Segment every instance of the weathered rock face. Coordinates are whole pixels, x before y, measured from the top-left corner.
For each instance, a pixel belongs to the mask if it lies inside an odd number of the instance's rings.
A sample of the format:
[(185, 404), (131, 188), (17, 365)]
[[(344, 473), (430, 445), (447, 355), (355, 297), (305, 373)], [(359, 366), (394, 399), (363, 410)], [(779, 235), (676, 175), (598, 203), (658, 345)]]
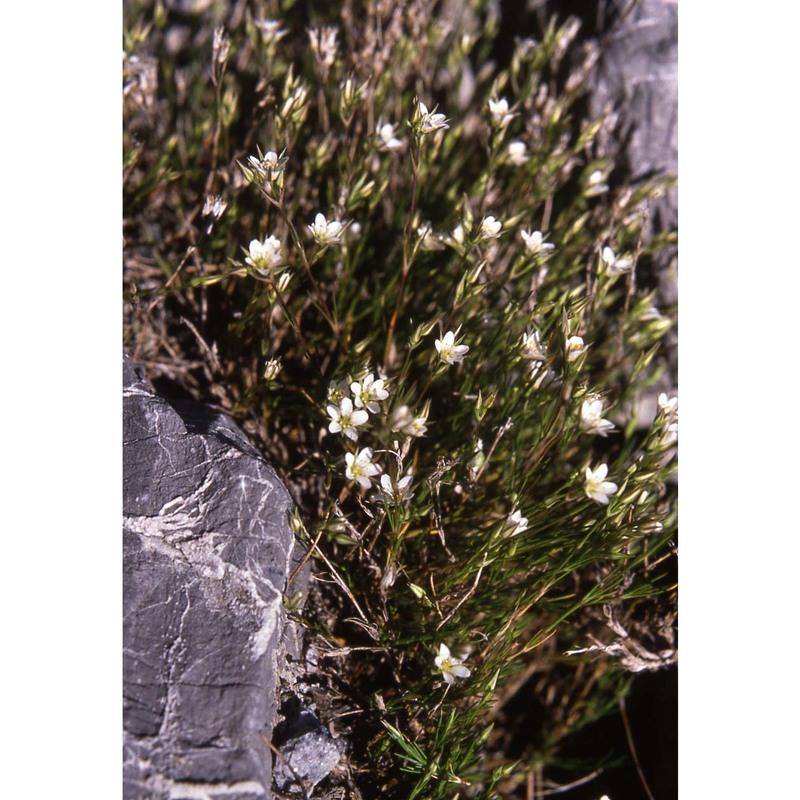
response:
[(275, 762), (274, 779), (276, 787), (284, 794), (297, 794), (304, 791), (310, 796), (316, 785), (330, 773), (337, 764), (346, 748), (344, 740), (332, 738), (311, 709), (304, 706), (300, 697), (294, 696), (281, 707), (282, 720), (275, 730), (275, 739), (282, 757)]
[[(676, 176), (678, 171), (678, 9), (676, 0), (642, 0), (626, 15), (629, 0), (612, 0), (612, 5), (623, 18), (612, 28), (610, 41), (600, 61), (591, 101), (592, 113), (597, 114), (610, 105), (618, 111), (619, 123), (616, 135), (624, 139), (623, 153), (634, 179), (663, 174)], [(653, 210), (656, 216), (653, 222), (660, 229), (677, 227), (677, 190), (669, 190)]]
[(124, 357), (124, 548), (124, 800), (162, 800), (184, 798), (259, 800), (271, 797), (271, 753), (269, 747), (275, 716), (277, 664), (285, 623), (281, 600), (299, 554), (286, 518), (292, 500), (274, 472), (231, 421), (197, 404), (172, 404), (156, 396), (141, 371)]

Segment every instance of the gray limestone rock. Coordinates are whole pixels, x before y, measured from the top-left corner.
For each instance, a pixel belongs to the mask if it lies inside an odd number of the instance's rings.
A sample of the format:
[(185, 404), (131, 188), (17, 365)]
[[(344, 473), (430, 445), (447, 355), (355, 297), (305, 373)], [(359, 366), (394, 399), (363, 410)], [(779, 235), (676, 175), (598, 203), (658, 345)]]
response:
[(123, 369), (124, 477), (123, 573), (124, 609), (124, 771), (124, 800), (176, 800), (183, 797), (216, 800), (263, 800), (271, 797), (271, 753), (268, 745), (275, 719), (278, 663), (286, 624), (282, 604), (287, 581), (300, 555), (286, 517), (292, 501), (276, 474), (230, 420), (198, 404), (170, 403), (156, 396), (141, 370), (125, 355)]
[[(678, 176), (678, 9), (676, 0), (641, 0), (626, 14), (632, 0), (610, 0), (620, 19), (608, 32), (610, 38), (599, 62), (590, 101), (592, 115), (614, 108), (617, 124), (602, 148), (612, 154), (619, 151), (634, 181), (653, 176)], [(677, 229), (678, 188), (671, 188), (650, 207), (649, 225), (651, 231)], [(661, 288), (665, 303), (677, 303), (676, 252), (674, 248), (661, 259), (662, 275)]]
[[(590, 106), (593, 113), (598, 114), (604, 109), (616, 108), (617, 125), (605, 145), (606, 152), (619, 152), (633, 180), (657, 176), (678, 176), (678, 9), (676, 0), (644, 0), (632, 6), (630, 0), (610, 0), (610, 4), (620, 16), (619, 23), (612, 27), (608, 46), (600, 59)], [(656, 259), (660, 305), (672, 305), (678, 303), (678, 249), (674, 244), (665, 248)], [(674, 187), (648, 206), (648, 222), (645, 233), (648, 237), (658, 231), (678, 230), (678, 189)], [(658, 386), (646, 402), (654, 407), (658, 391), (665, 390), (674, 395), (674, 384), (677, 380), (677, 330), (672, 330), (667, 337), (671, 386)], [(648, 417), (643, 408), (639, 422), (640, 427), (648, 425)]]
[[(624, 148), (635, 177), (653, 172), (677, 175), (678, 94), (677, 71), (678, 41), (678, 10), (676, 0), (641, 0), (611, 31), (611, 40), (600, 61), (592, 103), (594, 110), (599, 112), (608, 102), (619, 109), (622, 134), (631, 134)], [(631, 2), (618, 0), (613, 3), (621, 13)], [(668, 224), (676, 224), (677, 218), (673, 216), (666, 220)]]
[(275, 786), (283, 793), (299, 793), (304, 791), (309, 795), (315, 786), (329, 774), (338, 763), (346, 747), (344, 740), (334, 739), (322, 725), (313, 710), (305, 706), (299, 696), (293, 696), (281, 706), (282, 720), (275, 730), (275, 739), (281, 756), (275, 760), (274, 778)]
[[(341, 756), (336, 741), (324, 731), (311, 731), (287, 742), (280, 751), (285, 761), (276, 762), (275, 777), (276, 784), (282, 792), (299, 793), (304, 789), (308, 793), (323, 779), (329, 774), (339, 761)], [(302, 788), (297, 780), (302, 781)]]

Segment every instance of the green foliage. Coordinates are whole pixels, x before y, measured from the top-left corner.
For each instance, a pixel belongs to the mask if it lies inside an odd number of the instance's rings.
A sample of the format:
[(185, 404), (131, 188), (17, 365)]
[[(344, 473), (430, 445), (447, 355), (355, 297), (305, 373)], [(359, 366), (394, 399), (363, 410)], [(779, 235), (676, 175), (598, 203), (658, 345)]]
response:
[[(259, 3), (230, 19), (214, 4), (209, 17), (226, 28), (222, 40), (204, 17), (192, 15), (183, 41), (172, 12), (142, 2), (128, 8), (125, 36), (125, 192), (126, 340), (135, 352), (193, 393), (237, 416), (286, 478), (300, 505), (295, 525), (338, 604), (336, 635), (307, 619), (319, 648), (370, 643), (341, 663), (350, 681), (368, 686), (382, 701), (364, 717), (377, 741), (391, 745), (394, 760), (376, 760), (382, 780), (404, 797), (451, 798), (464, 791), (511, 797), (525, 771), (558, 763), (560, 744), (572, 733), (611, 710), (628, 683), (612, 656), (562, 655), (566, 650), (614, 640), (602, 611), (610, 607), (644, 648), (664, 644), (647, 639), (641, 619), (671, 618), (676, 596), (669, 572), (676, 531), (674, 432), (678, 412), (666, 404), (650, 425), (639, 421), (638, 406), (664, 373), (674, 309), (653, 310), (656, 297), (644, 266), (668, 241), (643, 239), (647, 202), (662, 186), (610, 190), (604, 183), (614, 164), (597, 156), (595, 142), (606, 120), (582, 120), (578, 109), (587, 69), (565, 66), (577, 26), (552, 19), (539, 42), (519, 41), (505, 69), (488, 60), (499, 28), (490, 3), (474, 0), (459, 20), (444, 20), (430, 2)], [(503, 706), (518, 692), (543, 688), (536, 746), (527, 744), (521, 762), (504, 756)], [(385, 380), (367, 422), (353, 426), (358, 442), (329, 427), (353, 381)], [(469, 667), (470, 675), (447, 684), (433, 662), (441, 642)], [(608, 465), (606, 505), (587, 494), (586, 469)], [(308, 26), (337, 26), (337, 44), (309, 46)], [(469, 352), (443, 360), (447, 331)], [(607, 246), (633, 267), (616, 273), (603, 254)], [(353, 472), (366, 446), (376, 474)]]

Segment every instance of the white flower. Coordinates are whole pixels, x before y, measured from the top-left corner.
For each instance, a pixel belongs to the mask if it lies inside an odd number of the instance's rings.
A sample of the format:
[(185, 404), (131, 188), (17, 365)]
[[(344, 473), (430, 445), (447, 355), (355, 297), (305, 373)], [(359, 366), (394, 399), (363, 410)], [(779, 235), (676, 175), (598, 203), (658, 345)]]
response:
[(249, 170), (245, 170), (246, 177), (251, 181), (261, 183), (268, 189), (272, 182), (277, 179), (284, 170), (285, 165), (288, 161), (288, 157), (280, 155), (273, 151), (269, 151), (265, 154), (261, 153), (260, 148), (258, 148), (258, 156), (251, 156), (248, 158)]
[(555, 249), (555, 245), (551, 243), (543, 241), (543, 235), (541, 231), (537, 231), (529, 232), (523, 229), (520, 233), (523, 240), (524, 240), (527, 251), (532, 255), (537, 256), (544, 254)]
[(264, 377), (266, 381), (271, 381), (275, 379), (282, 369), (282, 363), (280, 359), (272, 359), (268, 361), (265, 367)]
[(614, 430), (615, 425), (608, 420), (602, 418), (603, 412), (603, 403), (602, 399), (596, 398), (592, 398), (583, 400), (580, 411), (580, 427), (585, 433), (596, 434), (605, 438), (608, 432)]
[(406, 425), (403, 432), (414, 437), (423, 437), (427, 432), (427, 416), (417, 416)]
[(288, 31), (284, 29), (280, 29), (281, 22), (279, 20), (265, 19), (261, 19), (254, 22), (255, 26), (260, 30), (265, 43), (266, 44), (276, 43), (281, 39), (287, 35)]
[(245, 259), (246, 263), (253, 267), (260, 275), (267, 275), (283, 263), (282, 243), (274, 236), (270, 236), (262, 242), (257, 239), (252, 240), (249, 247), (249, 254)]
[(262, 160), (262, 165), (264, 169), (276, 174), (283, 171), (285, 165), (288, 160), (288, 157), (281, 157), (274, 151), (267, 151)]
[(516, 510), (511, 514), (509, 515), (505, 523), (505, 529), (512, 529), (510, 535), (514, 537), (528, 529), (528, 519), (522, 516), (520, 510)]
[(382, 124), (378, 123), (376, 133), (379, 149), (389, 151), (401, 149), (404, 144), (402, 139), (397, 138), (395, 126), (389, 123)]
[(506, 127), (516, 115), (515, 113), (510, 113), (508, 102), (504, 97), (498, 100), (489, 99), (489, 110), (494, 124), (501, 128)]
[(452, 238), (456, 243), (460, 245), (464, 243), (465, 237), (465, 230), (463, 224), (458, 224), (454, 230), (453, 229)]
[(515, 166), (520, 166), (524, 164), (528, 161), (529, 157), (527, 153), (527, 145), (522, 141), (513, 141), (508, 146), (507, 150), (509, 163)]
[(407, 405), (403, 405), (393, 412), (390, 424), (391, 430), (406, 435), (416, 437), (424, 436), (427, 431), (427, 416), (416, 416), (412, 413)]
[(520, 346), (522, 358), (530, 360), (543, 361), (546, 359), (546, 354), (540, 342), (540, 333), (535, 330), (530, 333), (523, 333), (522, 337), (522, 341)]
[(530, 56), (535, 50), (539, 46), (539, 42), (535, 39), (530, 37), (516, 40), (516, 50), (519, 57), (524, 59)]
[(618, 258), (610, 247), (607, 246), (603, 248), (601, 257), (609, 273), (617, 275), (629, 272), (633, 266), (632, 260), (628, 259)]
[(531, 364), (530, 373), (530, 379), (535, 389), (539, 389), (556, 381), (556, 373), (551, 369), (545, 369), (543, 362), (534, 359)]
[(500, 235), (502, 226), (502, 222), (498, 220), (493, 216), (487, 216), (482, 221), (480, 227), (480, 238), (483, 240), (498, 238)]
[(416, 230), (417, 235), (420, 240), (420, 248), (425, 251), (434, 251), (443, 250), (445, 246), (441, 240), (441, 236), (433, 232), (431, 223), (426, 221), (421, 224)]
[(354, 396), (356, 408), (365, 408), (370, 412), (374, 414), (379, 413), (380, 409), (379, 401), (385, 400), (389, 395), (388, 391), (384, 387), (384, 380), (374, 378), (373, 374), (369, 373), (361, 382), (355, 382), (351, 383), (350, 388)]
[(345, 454), (346, 468), (346, 475), (348, 479), (356, 481), (363, 488), (368, 489), (371, 485), (371, 478), (377, 475), (382, 471), (380, 467), (372, 461), (373, 452), (371, 448), (367, 447), (355, 454), (349, 453)]
[(595, 170), (590, 175), (587, 182), (587, 187), (584, 193), (587, 197), (593, 197), (607, 192), (609, 188), (605, 182), (605, 176), (602, 170)]
[(341, 381), (332, 381), (329, 385), (327, 393), (327, 399), (334, 404), (341, 404), (341, 402), (347, 395), (349, 387), (347, 381), (343, 380)]
[(603, 463), (594, 470), (589, 467), (585, 468), (585, 492), (588, 497), (603, 505), (609, 504), (609, 496), (614, 494), (618, 491), (618, 487), (615, 483), (604, 480), (607, 476), (608, 470), (607, 464)]
[(312, 29), (308, 31), (311, 49), (325, 71), (329, 70), (335, 61), (337, 46), (338, 31), (335, 27), (329, 26), (324, 26), (317, 29)]
[(441, 670), (444, 679), (450, 686), (454, 683), (456, 678), (466, 678), (470, 676), (470, 671), (467, 667), (463, 666), (463, 661), (451, 655), (449, 648), (444, 644), (440, 644), (439, 649), (439, 654), (435, 658), (435, 664), (437, 668)]
[(219, 219), (227, 208), (227, 204), (219, 195), (206, 195), (201, 215), (204, 217), (211, 217), (215, 220)]
[(663, 415), (664, 429), (662, 433), (662, 442), (666, 445), (670, 445), (677, 441), (678, 437), (678, 396), (670, 398), (664, 393), (660, 393), (658, 399), (658, 405), (660, 410)]
[(677, 416), (678, 408), (678, 397), (676, 396), (669, 398), (666, 393), (660, 393), (658, 399), (658, 405), (660, 410), (665, 413), (668, 417)]
[(381, 489), (380, 498), (384, 505), (401, 505), (411, 499), (415, 494), (409, 490), (409, 488), (414, 476), (408, 474), (395, 483), (391, 479), (388, 474), (383, 473), (380, 478)]
[(479, 438), (476, 442), (472, 457), (467, 465), (472, 479), (475, 480), (485, 464), (486, 458), (483, 451), (483, 441)]
[(430, 113), (423, 102), (418, 101), (416, 121), (421, 133), (426, 135), (441, 129), (449, 129), (448, 121), (443, 113)]
[(317, 243), (321, 245), (327, 245), (341, 242), (344, 226), (340, 221), (336, 220), (328, 221), (323, 213), (317, 213), (313, 224), (307, 226), (310, 232)]
[(570, 362), (574, 361), (587, 351), (588, 346), (584, 344), (584, 340), (579, 336), (571, 336), (566, 341), (566, 353), (567, 361)]
[(341, 401), (341, 406), (331, 405), (327, 405), (327, 412), (331, 419), (329, 426), (329, 432), (334, 433), (341, 432), (353, 441), (357, 441), (358, 435), (356, 428), (366, 423), (369, 417), (367, 411), (362, 409), (354, 410), (353, 405), (353, 401), (349, 397), (344, 397)]
[(468, 346), (460, 344), (455, 344), (455, 335), (453, 331), (448, 331), (442, 339), (436, 339), (435, 346), (441, 359), (448, 364), (453, 364), (462, 362), (470, 348)]
[(664, 430), (662, 440), (665, 445), (672, 445), (678, 440), (678, 421), (672, 421), (667, 424)]

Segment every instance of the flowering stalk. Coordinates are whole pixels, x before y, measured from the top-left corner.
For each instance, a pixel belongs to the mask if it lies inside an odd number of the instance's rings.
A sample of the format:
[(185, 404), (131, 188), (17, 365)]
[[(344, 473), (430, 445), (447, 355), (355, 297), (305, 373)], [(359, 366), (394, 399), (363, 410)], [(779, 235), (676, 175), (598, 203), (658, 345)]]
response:
[(395, 330), (400, 311), (403, 305), (407, 281), (411, 269), (416, 248), (411, 252), (412, 230), (416, 214), (421, 146), (421, 137), (417, 135), (412, 135), (410, 147), (411, 173), (410, 207), (404, 224), (402, 242), (402, 261), (400, 283), (394, 309), (388, 327), (383, 358), (384, 364), (389, 364)]
[(296, 249), (299, 254), (307, 277), (314, 293), (313, 299), (315, 306), (324, 317), (345, 352), (349, 349), (347, 343), (341, 336), (341, 329), (315, 279), (302, 242), (292, 220), (286, 211), (282, 196), (277, 199), (266, 195), (268, 200), (275, 206), (288, 229)]
[(215, 28), (212, 49), (212, 64), (211, 75), (215, 98), (214, 107), (215, 111), (214, 128), (212, 143), (211, 164), (205, 188), (206, 194), (211, 194), (214, 188), (214, 180), (217, 173), (217, 167), (219, 159), (219, 149), (224, 117), (222, 90), (222, 81), (226, 70), (230, 43), (223, 26)]

